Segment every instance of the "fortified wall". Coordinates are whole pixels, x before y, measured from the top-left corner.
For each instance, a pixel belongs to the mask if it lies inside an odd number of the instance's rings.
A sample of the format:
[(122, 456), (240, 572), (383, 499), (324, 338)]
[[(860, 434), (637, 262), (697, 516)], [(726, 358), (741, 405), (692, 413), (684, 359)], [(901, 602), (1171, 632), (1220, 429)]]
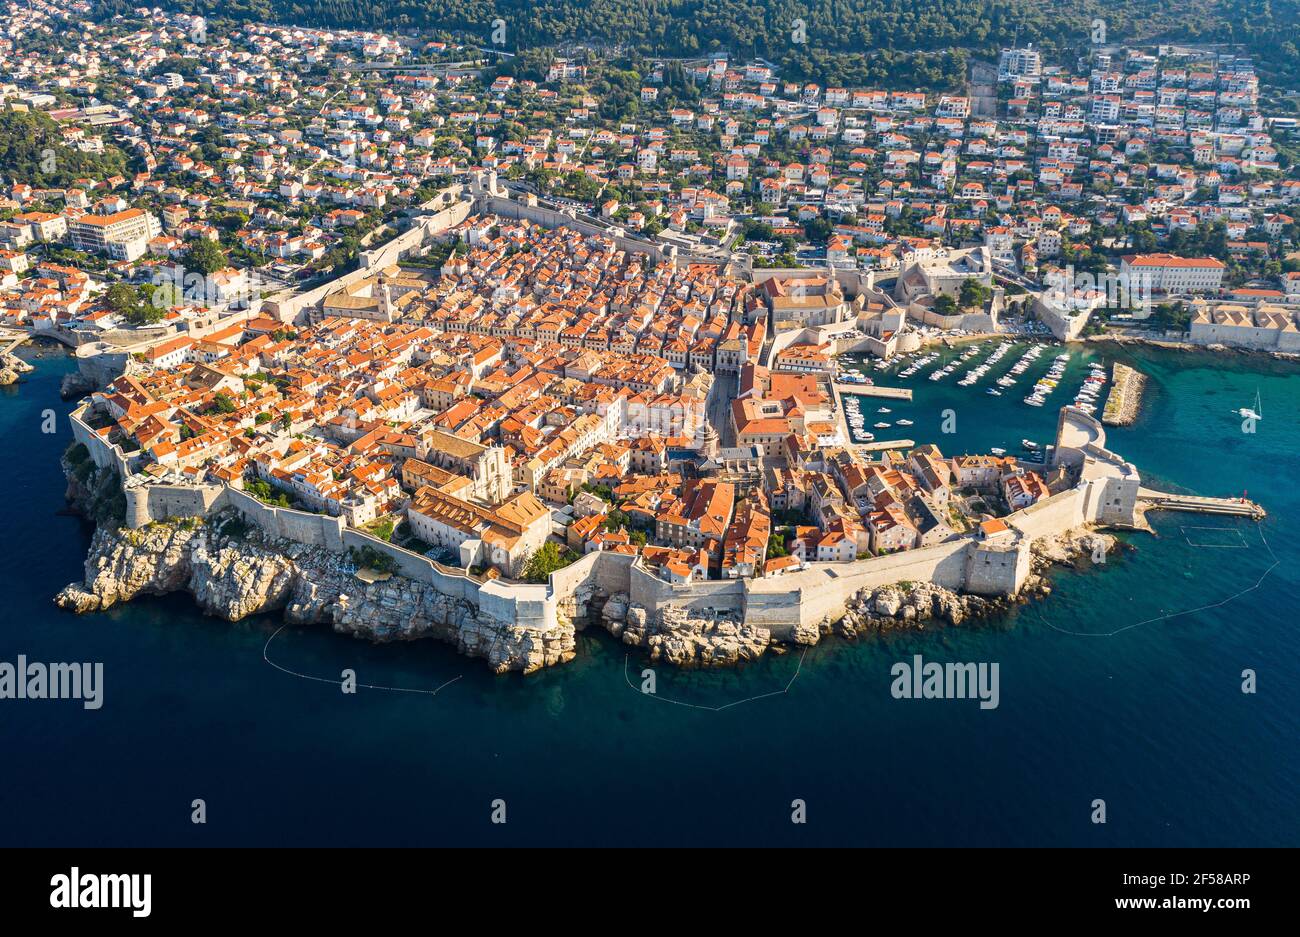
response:
[[(666, 606), (719, 613), (771, 631), (777, 638), (843, 615), (848, 602), (860, 591), (905, 581), (929, 581), (953, 590), (990, 595), (1017, 593), (1029, 574), (1032, 542), (1087, 524), (1133, 526), (1140, 482), (1136, 467), (1106, 448), (1105, 431), (1099, 421), (1070, 406), (1061, 409), (1052, 464), (1070, 469), (1078, 484), (1005, 518), (1011, 531), (987, 540), (975, 534), (916, 550), (846, 563), (818, 564), (779, 577), (672, 584), (657, 577), (636, 558), (599, 551), (553, 574), (546, 585), (480, 579), (351, 528), (340, 518), (270, 506), (233, 487), (191, 483), (174, 474), (155, 479), (137, 473), (141, 456), (126, 453), (91, 427), (85, 403), (71, 415), (74, 437), (88, 449), (96, 467), (116, 472), (122, 480), (127, 505), (125, 525), (134, 528), (171, 518), (207, 516), (230, 507), (269, 535), (343, 554), (352, 548), (368, 547), (392, 558), (399, 574), (473, 605), (495, 620), (530, 624), (545, 631), (558, 627), (562, 616), (575, 617), (592, 597), (624, 593), (654, 621)], [(369, 258), (380, 264), (391, 263), (390, 251), (408, 250), (426, 234), (469, 211), (469, 200), (460, 200), (443, 209), (429, 227), (423, 225)], [(546, 211), (479, 192), (476, 200), (490, 199), (494, 211), (502, 201), (528, 215)]]
[(265, 298), (261, 312), (289, 325), (299, 322), (311, 308), (317, 307), (328, 297), (420, 251), (427, 242), (463, 221), (470, 215), (474, 204), (471, 200), (462, 198), (463, 190), (459, 184), (442, 189), (436, 197), (420, 207), (427, 210), (437, 209), (434, 214), (417, 218), (411, 229), (375, 248), (360, 252), (357, 269), (305, 292), (289, 289)]
[(570, 213), (544, 204), (530, 204), (497, 191), (489, 183), (472, 186), (475, 194), (474, 209), (481, 214), (494, 214), (504, 218), (528, 221), (548, 229), (564, 227), (586, 234), (609, 238), (622, 250), (649, 255), (656, 262), (675, 259), (680, 263), (725, 264), (733, 262), (730, 255), (697, 253), (681, 250), (676, 246), (617, 233), (609, 225), (597, 219)]

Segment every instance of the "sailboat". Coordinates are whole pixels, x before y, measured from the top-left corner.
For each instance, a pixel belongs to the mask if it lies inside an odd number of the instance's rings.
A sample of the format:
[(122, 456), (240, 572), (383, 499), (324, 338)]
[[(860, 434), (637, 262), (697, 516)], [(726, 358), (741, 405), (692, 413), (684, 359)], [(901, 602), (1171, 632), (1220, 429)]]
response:
[(1249, 419), (1258, 421), (1262, 420), (1262, 407), (1259, 392), (1257, 388), (1256, 400), (1253, 408), (1247, 407), (1241, 408), (1234, 412), (1243, 419)]

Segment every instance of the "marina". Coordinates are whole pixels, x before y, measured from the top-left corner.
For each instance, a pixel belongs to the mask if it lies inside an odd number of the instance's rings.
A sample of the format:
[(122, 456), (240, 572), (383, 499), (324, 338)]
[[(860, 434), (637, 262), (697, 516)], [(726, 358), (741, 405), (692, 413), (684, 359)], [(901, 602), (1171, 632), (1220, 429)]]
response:
[[(934, 346), (886, 361), (848, 355), (840, 357), (841, 370), (850, 367), (876, 374), (876, 379), (893, 387), (836, 384), (843, 406), (850, 445), (870, 444), (893, 429), (913, 428), (916, 434), (941, 446), (945, 452), (1002, 452), (1019, 449), (1022, 458), (1032, 459), (1035, 454), (1020, 448), (1021, 436), (1033, 440), (1051, 439), (1060, 405), (1070, 404), (1093, 416), (1100, 415), (1107, 388), (1112, 386), (1110, 363), (1103, 358), (1102, 346), (1007, 337), (988, 339), (951, 348)], [(988, 428), (1007, 424), (1020, 430), (1015, 437), (988, 432)], [(1017, 387), (1025, 388), (1018, 394), (1007, 393)], [(890, 399), (881, 400), (882, 392), (890, 393)]]

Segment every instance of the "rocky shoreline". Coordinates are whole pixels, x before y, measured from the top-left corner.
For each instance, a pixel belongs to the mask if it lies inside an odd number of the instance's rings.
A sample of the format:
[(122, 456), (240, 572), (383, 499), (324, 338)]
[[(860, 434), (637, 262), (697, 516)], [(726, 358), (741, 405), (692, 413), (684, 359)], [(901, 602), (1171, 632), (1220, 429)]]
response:
[(454, 644), (462, 654), (485, 659), (495, 671), (531, 671), (571, 660), (575, 654), (572, 624), (550, 631), (493, 619), (473, 605), (434, 590), (431, 586), (398, 576), (380, 582), (364, 583), (345, 568), (345, 557), (295, 542), (271, 540), (229, 511), (201, 522), (193, 520), (151, 524), (133, 531), (101, 524), (94, 534), (81, 581), (66, 586), (54, 600), (61, 608), (78, 613), (101, 611), (141, 596), (188, 592), (203, 612), (232, 622), (257, 614), (280, 612), (289, 624), (328, 624), (337, 632), (380, 642), (435, 638)]
[(78, 464), (65, 458), (69, 501), (80, 513), (99, 522), (85, 562), (83, 579), (65, 587), (54, 600), (61, 608), (77, 613), (101, 611), (141, 596), (188, 592), (203, 612), (233, 622), (252, 615), (279, 612), (288, 623), (329, 625), (335, 632), (377, 642), (434, 638), (453, 645), (464, 655), (484, 659), (495, 672), (531, 672), (574, 659), (577, 631), (600, 626), (627, 645), (643, 650), (651, 660), (685, 668), (735, 666), (796, 646), (814, 645), (829, 635), (848, 639), (934, 625), (957, 626), (993, 617), (1013, 605), (1051, 592), (1045, 573), (1052, 564), (1080, 564), (1115, 545), (1115, 538), (1090, 530), (1073, 531), (1035, 546), (1034, 573), (1018, 597), (986, 597), (956, 593), (930, 583), (904, 583), (861, 592), (849, 602), (844, 617), (797, 628), (783, 641), (766, 629), (734, 620), (734, 612), (664, 608), (656, 621), (624, 594), (602, 595), (590, 587), (561, 602), (558, 628), (548, 629), (493, 618), (474, 604), (439, 593), (432, 586), (398, 576), (375, 582), (361, 582), (347, 565), (347, 557), (292, 541), (272, 539), (231, 510), (207, 518), (156, 522), (137, 529), (118, 528), (106, 506), (114, 492), (113, 477), (77, 471)]
[(18, 383), (21, 379), (21, 375), (32, 371), (34, 367), (14, 354), (0, 355), (0, 386), (6, 386)]

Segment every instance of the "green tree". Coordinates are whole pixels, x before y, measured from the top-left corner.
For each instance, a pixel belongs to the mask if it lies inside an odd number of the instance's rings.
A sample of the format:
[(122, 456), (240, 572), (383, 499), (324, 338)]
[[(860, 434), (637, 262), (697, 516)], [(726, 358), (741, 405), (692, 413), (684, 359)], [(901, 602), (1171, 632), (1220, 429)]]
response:
[(105, 293), (104, 301), (108, 308), (122, 317), (128, 324), (136, 326), (152, 324), (161, 320), (164, 315), (164, 308), (152, 301), (153, 290), (119, 281), (110, 285)]
[(991, 294), (991, 290), (976, 279), (966, 279), (961, 286), (959, 300), (961, 307), (983, 307)]
[(528, 582), (537, 583), (546, 583), (552, 573), (571, 564), (577, 557), (570, 551), (562, 551), (554, 541), (549, 540), (528, 558), (523, 571), (523, 579)]
[(207, 238), (198, 238), (186, 251), (184, 257), (184, 265), (187, 270), (209, 275), (225, 268), (228, 264), (225, 254), (215, 242)]
[(63, 144), (62, 130), (55, 121), (43, 113), (15, 111), (7, 109), (0, 110), (0, 175), (11, 181), (28, 183), (40, 187), (67, 188), (83, 177), (101, 182), (114, 175), (124, 175), (127, 170), (127, 158), (117, 147), (106, 145), (102, 153), (86, 152)]

